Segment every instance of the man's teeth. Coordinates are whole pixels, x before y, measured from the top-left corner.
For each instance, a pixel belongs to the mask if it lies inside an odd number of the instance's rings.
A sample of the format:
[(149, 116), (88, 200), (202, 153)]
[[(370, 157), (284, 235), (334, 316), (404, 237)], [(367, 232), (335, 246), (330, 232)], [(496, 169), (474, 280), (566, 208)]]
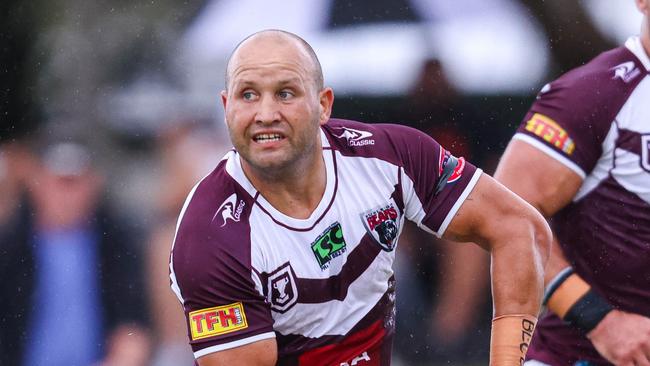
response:
[(255, 141), (263, 143), (277, 141), (281, 140), (282, 136), (278, 134), (261, 134), (254, 137)]

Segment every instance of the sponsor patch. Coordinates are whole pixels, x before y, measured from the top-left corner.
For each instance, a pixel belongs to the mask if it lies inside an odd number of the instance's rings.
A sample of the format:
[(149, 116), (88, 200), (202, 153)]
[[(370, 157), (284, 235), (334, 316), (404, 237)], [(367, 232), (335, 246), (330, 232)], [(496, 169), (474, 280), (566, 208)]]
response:
[(271, 305), (271, 309), (277, 312), (283, 313), (287, 311), (296, 304), (298, 296), (298, 292), (296, 284), (295, 275), (291, 267), (289, 262), (287, 262), (268, 276), (267, 283), (267, 300)]
[(242, 302), (238, 302), (232, 304), (194, 311), (189, 314), (189, 318), (192, 340), (196, 340), (228, 333), (247, 328), (248, 326)]
[(526, 124), (525, 129), (530, 132), (541, 138), (556, 148), (570, 156), (575, 151), (575, 144), (574, 142), (563, 128), (552, 119), (544, 115), (537, 113), (536, 112)]
[(389, 252), (394, 250), (397, 244), (397, 240), (399, 228), (399, 212), (392, 202), (388, 204), (365, 212), (361, 214), (361, 218), (367, 231), (371, 236), (380, 246), (383, 250)]
[(237, 197), (236, 193), (234, 193), (226, 199), (219, 207), (216, 211), (212, 219), (214, 222), (219, 216), (221, 217), (217, 221), (221, 223), (220, 227), (224, 227), (228, 222), (230, 220), (235, 222), (239, 222), (245, 205), (245, 203), (243, 200), (239, 200), (239, 202), (236, 206), (237, 201)]
[(340, 223), (336, 222), (329, 227), (311, 244), (311, 248), (316, 258), (316, 259), (322, 270), (328, 268), (330, 261), (335, 258), (346, 252), (347, 245), (343, 236), (342, 229)]
[(341, 135), (337, 136), (339, 138), (345, 138), (349, 146), (359, 146), (374, 145), (376, 140), (370, 138), (374, 135), (371, 132), (349, 128), (347, 127), (341, 127), (342, 132)]

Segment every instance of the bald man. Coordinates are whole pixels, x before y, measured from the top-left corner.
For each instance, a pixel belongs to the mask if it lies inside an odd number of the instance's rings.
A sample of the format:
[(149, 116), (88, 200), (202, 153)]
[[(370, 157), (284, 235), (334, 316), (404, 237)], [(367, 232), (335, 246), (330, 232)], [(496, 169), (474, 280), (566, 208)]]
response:
[(274, 29), (254, 34), (242, 42), (233, 53), (228, 65), (226, 90), (221, 93), (227, 125), (234, 148), (191, 192), (180, 215), (170, 263), (172, 287), (185, 309), (190, 342), (199, 366), (231, 365), (389, 365), (395, 322), (395, 281), (392, 268), (398, 240), (406, 218), (428, 232), (451, 240), (476, 242), (491, 252), (495, 316), (493, 324), (491, 365), (514, 366), (522, 363), (536, 323), (543, 289), (543, 270), (550, 244), (550, 229), (537, 211), (468, 162), (454, 156), (427, 135), (399, 125), (375, 125), (330, 118), (334, 97), (332, 89), (323, 86), (321, 67), (311, 46), (295, 35)]
[(546, 304), (549, 311), (541, 318), (526, 366), (563, 365), (594, 365), (649, 366), (650, 360), (650, 0), (635, 0), (644, 17), (640, 36), (631, 37), (624, 46), (605, 52), (583, 66), (569, 72), (543, 87), (508, 147), (496, 172), (496, 178), (533, 205), (552, 221), (557, 240), (552, 250), (546, 275)]

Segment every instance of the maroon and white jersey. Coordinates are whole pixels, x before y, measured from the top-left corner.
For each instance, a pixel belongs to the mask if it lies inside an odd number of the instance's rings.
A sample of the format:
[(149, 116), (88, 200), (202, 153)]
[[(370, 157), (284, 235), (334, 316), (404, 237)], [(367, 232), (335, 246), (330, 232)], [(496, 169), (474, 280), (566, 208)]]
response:
[[(635, 37), (628, 40), (625, 46), (603, 53), (587, 64), (569, 72), (542, 89), (514, 138), (531, 144), (566, 166), (583, 178), (582, 186), (570, 204), (555, 215), (551, 223), (565, 254), (577, 273), (612, 304), (618, 308), (650, 317), (650, 74), (650, 59), (644, 50), (639, 39)], [(540, 321), (528, 355), (532, 358), (553, 365), (572, 365), (580, 359), (595, 365), (607, 365), (583, 334), (563, 323), (558, 317), (549, 313)]]
[(255, 189), (242, 171), (240, 157), (236, 151), (229, 152), (212, 173), (197, 184), (188, 197), (179, 219), (170, 265), (172, 288), (184, 306), (191, 345), (196, 357), (273, 337), (277, 339), (280, 365), (389, 365), (395, 323), (393, 262), (404, 220), (409, 219), (431, 233), (441, 236), (480, 177), (481, 171), (464, 160), (453, 156), (427, 135), (413, 129), (396, 125), (374, 125), (331, 119), (321, 130), (322, 153), (328, 175), (324, 197), (308, 219), (296, 219), (279, 212)]

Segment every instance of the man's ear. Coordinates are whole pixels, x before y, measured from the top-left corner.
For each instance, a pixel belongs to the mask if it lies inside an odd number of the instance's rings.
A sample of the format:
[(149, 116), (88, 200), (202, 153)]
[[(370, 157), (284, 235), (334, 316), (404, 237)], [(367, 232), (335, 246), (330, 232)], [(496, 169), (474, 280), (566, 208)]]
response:
[(220, 92), (222, 103), (224, 110), (225, 111), (227, 104), (227, 91), (225, 90), (223, 90)]
[(319, 102), (320, 110), (319, 121), (320, 125), (324, 125), (330, 118), (332, 110), (334, 99), (334, 93), (331, 87), (327, 87), (319, 92)]

